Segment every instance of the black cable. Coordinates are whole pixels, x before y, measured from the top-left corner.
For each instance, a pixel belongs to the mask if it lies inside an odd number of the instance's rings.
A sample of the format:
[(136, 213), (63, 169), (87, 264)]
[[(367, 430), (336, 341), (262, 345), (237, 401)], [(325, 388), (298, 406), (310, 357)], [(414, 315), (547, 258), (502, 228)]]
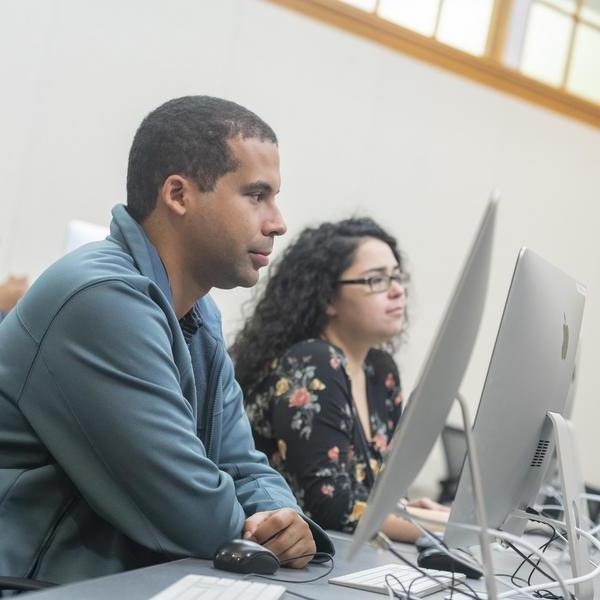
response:
[[(553, 525), (547, 523), (552, 529), (553, 534), (551, 539), (540, 547), (540, 548), (544, 554), (550, 545), (556, 541), (564, 542), (565, 540), (560, 537), (557, 530)], [(549, 590), (542, 589), (532, 594), (535, 596), (549, 600), (560, 600), (564, 596), (560, 596)], [(549, 518), (553, 518), (546, 515), (538, 512), (533, 509), (528, 509), (527, 512), (528, 512)], [(528, 579), (528, 585), (530, 584), (531, 578), (535, 569), (532, 569)], [(545, 522), (530, 517), (530, 520), (536, 522), (544, 523)], [(539, 564), (541, 561), (541, 556), (537, 562), (537, 569), (541, 571)], [(563, 530), (562, 535), (566, 538), (567, 531)], [(570, 594), (571, 598), (575, 599), (574, 594)], [(553, 578), (549, 578), (553, 581), (557, 581)]]
[(522, 558), (528, 563), (534, 567), (534, 570), (538, 570), (546, 577), (552, 582), (556, 581), (554, 577), (550, 575), (544, 570), (533, 562), (530, 558), (523, 553), (514, 545), (510, 542), (506, 542), (508, 546)]
[(323, 552), (316, 552), (297, 556), (281, 561), (281, 564), (310, 556), (314, 558), (318, 556), (324, 557), (324, 561), (329, 560), (331, 561), (331, 565), (327, 572), (317, 577), (305, 580), (283, 579), (260, 574), (252, 573), (252, 576), (258, 577), (277, 582), (288, 583), (298, 583), (298, 584), (315, 582), (329, 575), (333, 570), (335, 566), (334, 558), (331, 554)]
[[(404, 563), (418, 571), (421, 575), (434, 581), (447, 590), (452, 589), (447, 583), (428, 573), (398, 553), (390, 544), (387, 549), (395, 556)], [(479, 600), (479, 597), (476, 591), (468, 584), (464, 580), (456, 583), (458, 583), (465, 586), (471, 593), (461, 592), (465, 595), (475, 600)], [(454, 573), (452, 573), (452, 580), (454, 580)]]
[[(546, 543), (542, 545), (539, 549), (544, 553), (554, 540), (558, 538), (558, 533), (557, 535), (556, 529), (553, 528), (553, 536)], [(536, 569), (532, 568), (527, 579), (528, 585), (531, 585), (531, 580)], [(536, 561), (536, 564), (538, 568), (542, 559), (539, 556)]]
[(516, 571), (512, 574), (506, 574), (502, 573), (498, 574), (495, 574), (495, 577), (503, 577), (508, 578), (512, 581), (510, 582), (517, 587), (521, 587), (516, 583), (515, 584), (515, 580), (521, 580), (519, 581), (523, 583), (522, 587), (526, 587), (527, 585), (527, 580), (523, 578), (516, 575)]
[[(515, 547), (514, 545), (509, 542), (506, 543), (518, 554), (527, 562), (534, 567), (533, 571), (538, 570), (552, 582), (556, 583), (556, 579), (547, 573), (537, 564), (532, 561)], [(562, 599), (564, 596), (559, 596), (548, 590), (539, 590), (532, 592), (532, 596), (533, 595), (537, 597), (550, 599), (555, 600)], [(571, 593), (570, 596), (571, 600), (576, 600), (575, 596)], [(528, 585), (530, 585), (531, 575), (528, 580)]]
[(394, 589), (390, 583), (388, 582), (388, 578), (394, 580), (402, 588), (402, 592), (409, 598), (409, 591), (406, 590), (406, 588), (400, 579), (395, 575), (391, 573), (387, 573), (384, 578), (386, 584), (392, 592), (395, 598), (400, 598), (401, 600), (405, 600), (399, 594), (400, 592)]
[(304, 600), (319, 600), (317, 599), (312, 597), (306, 596), (296, 592), (290, 590), (286, 588), (286, 595), (289, 594), (303, 599)]

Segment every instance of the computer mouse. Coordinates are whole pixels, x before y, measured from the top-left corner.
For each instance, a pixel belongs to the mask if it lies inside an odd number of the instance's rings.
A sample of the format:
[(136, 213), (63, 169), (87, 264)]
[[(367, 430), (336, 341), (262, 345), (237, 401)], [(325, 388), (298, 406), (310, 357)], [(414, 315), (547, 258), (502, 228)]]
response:
[(213, 561), (214, 568), (240, 573), (274, 574), (280, 566), (279, 560), (275, 554), (268, 549), (250, 540), (234, 539), (222, 546), (215, 555)]
[(443, 539), (443, 534), (438, 532), (432, 532), (428, 535), (424, 535), (417, 538), (415, 542), (415, 546), (419, 552), (432, 547), (436, 547), (436, 543), (431, 539), (432, 535), (440, 544)]
[[(482, 577), (483, 573), (480, 568), (469, 555), (463, 552), (452, 548), (451, 553), (460, 556), (460, 561), (446, 554), (440, 549), (436, 547), (432, 547), (424, 550), (418, 555), (417, 563), (421, 568), (460, 573), (464, 574), (467, 578), (478, 579)], [(464, 564), (462, 561), (471, 564)]]

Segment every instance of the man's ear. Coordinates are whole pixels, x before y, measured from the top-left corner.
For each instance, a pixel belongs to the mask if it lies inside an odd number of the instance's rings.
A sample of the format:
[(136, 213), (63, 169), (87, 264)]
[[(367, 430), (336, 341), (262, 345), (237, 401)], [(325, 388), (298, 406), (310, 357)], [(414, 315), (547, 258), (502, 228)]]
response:
[(159, 193), (159, 199), (165, 206), (165, 207), (179, 216), (185, 215), (187, 208), (187, 203), (189, 199), (189, 194), (188, 194), (190, 183), (188, 179), (179, 175), (170, 175), (164, 181)]

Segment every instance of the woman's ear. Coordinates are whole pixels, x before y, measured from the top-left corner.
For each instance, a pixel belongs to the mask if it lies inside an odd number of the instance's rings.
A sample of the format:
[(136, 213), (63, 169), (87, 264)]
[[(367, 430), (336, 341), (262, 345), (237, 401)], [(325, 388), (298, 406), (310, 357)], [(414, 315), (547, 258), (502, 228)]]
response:
[(330, 304), (327, 306), (326, 313), (328, 317), (332, 317), (336, 316), (337, 312), (334, 306)]

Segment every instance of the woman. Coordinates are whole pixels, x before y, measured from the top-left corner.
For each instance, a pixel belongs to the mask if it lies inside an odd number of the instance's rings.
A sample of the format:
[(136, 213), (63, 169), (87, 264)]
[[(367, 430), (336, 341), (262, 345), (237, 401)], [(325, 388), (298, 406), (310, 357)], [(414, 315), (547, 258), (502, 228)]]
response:
[[(236, 376), (245, 392), (246, 406), (258, 448), (265, 452), (273, 465), (285, 476), (304, 510), (323, 527), (351, 532), (356, 527), (399, 418), (403, 401), (397, 368), (390, 354), (382, 349), (399, 337), (405, 324), (407, 279), (395, 240), (370, 218), (355, 218), (304, 230), (293, 245), (288, 248), (272, 274), (252, 316), (236, 339), (232, 352), (236, 361)], [(395, 540), (412, 541), (419, 535), (416, 528), (398, 517), (389, 515), (382, 530)], [(444, 520), (447, 509), (428, 500), (415, 502), (417, 509), (433, 509), (428, 515)]]

